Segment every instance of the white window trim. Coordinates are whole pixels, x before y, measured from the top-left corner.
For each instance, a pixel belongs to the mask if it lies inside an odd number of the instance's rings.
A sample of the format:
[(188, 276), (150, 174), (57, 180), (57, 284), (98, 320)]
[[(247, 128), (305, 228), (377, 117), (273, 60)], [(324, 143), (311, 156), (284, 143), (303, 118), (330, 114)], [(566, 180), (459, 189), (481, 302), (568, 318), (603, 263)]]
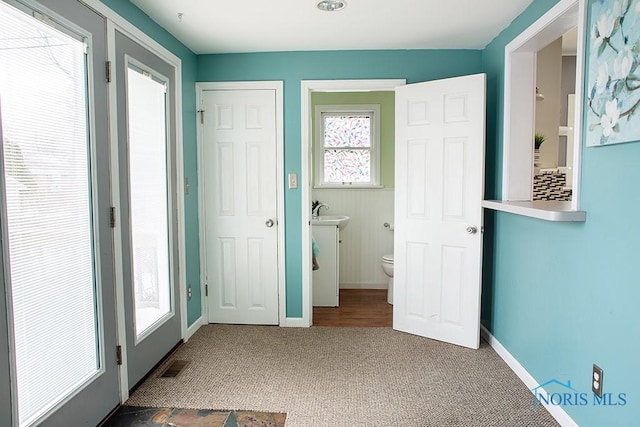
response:
[[(546, 13), (505, 47), (504, 117), (503, 142), (502, 200), (487, 201), (483, 202), (483, 207), (553, 221), (585, 221), (586, 213), (579, 210), (582, 138), (582, 114), (584, 77), (586, 8), (584, 0), (561, 0)], [(576, 64), (576, 96), (573, 163), (573, 189), (571, 202), (532, 202), (532, 187), (533, 153), (530, 141), (534, 133), (535, 101), (535, 88), (536, 53), (577, 24), (578, 30), (578, 40)]]
[[(353, 188), (382, 188), (380, 184), (380, 104), (359, 104), (357, 105), (316, 105), (314, 114), (316, 123), (316, 143), (314, 147), (315, 155), (315, 173), (314, 188), (340, 188), (344, 189)], [(371, 181), (364, 183), (351, 182), (337, 183), (326, 183), (324, 179), (324, 156), (323, 131), (324, 129), (322, 117), (324, 113), (338, 113), (371, 114), (371, 147), (367, 148), (371, 151)]]

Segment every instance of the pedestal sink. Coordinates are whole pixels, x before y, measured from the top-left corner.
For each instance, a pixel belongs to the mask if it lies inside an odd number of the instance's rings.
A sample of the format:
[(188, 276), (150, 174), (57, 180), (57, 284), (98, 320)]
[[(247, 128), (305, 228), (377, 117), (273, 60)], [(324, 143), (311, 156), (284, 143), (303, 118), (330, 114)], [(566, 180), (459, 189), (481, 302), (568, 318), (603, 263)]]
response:
[(344, 229), (349, 223), (350, 217), (343, 215), (323, 215), (316, 218), (311, 218), (311, 224), (314, 225), (335, 226), (337, 225), (340, 230)]

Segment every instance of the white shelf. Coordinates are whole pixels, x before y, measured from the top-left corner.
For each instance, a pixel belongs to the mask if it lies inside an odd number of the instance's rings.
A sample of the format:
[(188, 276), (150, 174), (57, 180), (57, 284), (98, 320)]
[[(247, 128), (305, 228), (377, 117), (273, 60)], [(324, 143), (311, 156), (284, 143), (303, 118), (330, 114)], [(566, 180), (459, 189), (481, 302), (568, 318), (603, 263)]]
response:
[(486, 208), (549, 221), (562, 222), (586, 222), (586, 211), (572, 210), (571, 202), (563, 201), (512, 201), (486, 200), (482, 202), (482, 206)]

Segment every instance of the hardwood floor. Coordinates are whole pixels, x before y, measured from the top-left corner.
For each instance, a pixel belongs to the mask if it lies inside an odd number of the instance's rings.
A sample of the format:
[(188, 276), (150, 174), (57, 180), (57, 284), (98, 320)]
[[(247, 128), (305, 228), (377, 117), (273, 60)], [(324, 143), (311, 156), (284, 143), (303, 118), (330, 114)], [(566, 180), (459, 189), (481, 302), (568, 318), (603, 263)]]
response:
[(340, 289), (340, 307), (313, 307), (313, 326), (344, 327), (392, 327), (392, 318), (393, 306), (387, 303), (387, 290), (371, 289)]

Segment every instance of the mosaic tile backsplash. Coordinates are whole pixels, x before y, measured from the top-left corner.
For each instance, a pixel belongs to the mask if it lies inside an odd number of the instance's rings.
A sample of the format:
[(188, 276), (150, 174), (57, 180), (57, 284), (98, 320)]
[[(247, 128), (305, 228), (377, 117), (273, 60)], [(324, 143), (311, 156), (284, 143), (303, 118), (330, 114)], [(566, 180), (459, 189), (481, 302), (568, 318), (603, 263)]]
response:
[(565, 189), (566, 183), (566, 174), (563, 172), (550, 172), (547, 171), (534, 175), (533, 186), (533, 201), (571, 201), (572, 189)]

